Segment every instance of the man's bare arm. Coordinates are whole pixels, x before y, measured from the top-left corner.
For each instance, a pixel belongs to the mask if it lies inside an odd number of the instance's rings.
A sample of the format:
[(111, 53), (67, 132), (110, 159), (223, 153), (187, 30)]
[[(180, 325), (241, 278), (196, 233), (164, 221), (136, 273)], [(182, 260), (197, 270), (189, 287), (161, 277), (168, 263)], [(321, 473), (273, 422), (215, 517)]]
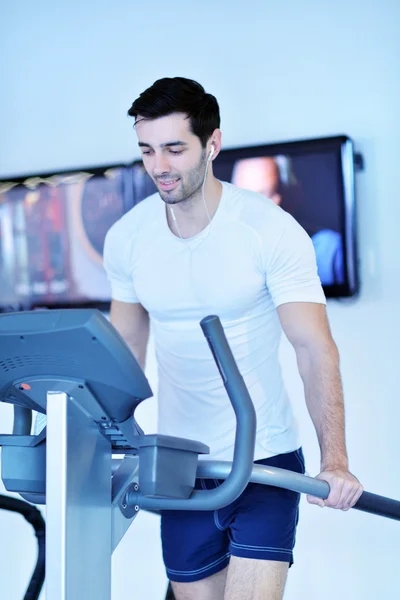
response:
[[(310, 303), (290, 303), (279, 306), (278, 313), (283, 329), (296, 352), (298, 366), (304, 385), (307, 407), (315, 427), (321, 451), (321, 465), (322, 477), (331, 484), (331, 494), (326, 504), (346, 509), (355, 503), (362, 491), (362, 487), (353, 475), (348, 472), (348, 459), (345, 440), (345, 425), (343, 393), (339, 365), (339, 353), (331, 334), (324, 304)], [(316, 502), (323, 506), (324, 502)]]
[(149, 337), (149, 317), (147, 312), (140, 303), (127, 303), (115, 300), (112, 300), (110, 311), (110, 320), (112, 324), (124, 339), (134, 355), (143, 370), (145, 366), (147, 346)]
[(339, 354), (335, 343), (331, 335), (324, 305), (308, 303), (290, 303), (279, 306), (278, 312), (284, 332), (295, 349), (299, 371), (304, 384), (306, 402), (310, 415), (315, 427), (321, 451), (321, 468), (348, 468), (348, 462), (345, 439), (344, 401), (339, 366)]

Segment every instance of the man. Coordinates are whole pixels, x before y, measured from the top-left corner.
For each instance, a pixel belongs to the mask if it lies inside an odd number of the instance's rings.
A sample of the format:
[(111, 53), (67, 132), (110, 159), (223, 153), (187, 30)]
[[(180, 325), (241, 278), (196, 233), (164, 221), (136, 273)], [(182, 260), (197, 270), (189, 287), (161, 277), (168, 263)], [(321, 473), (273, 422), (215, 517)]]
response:
[[(308, 499), (317, 504), (347, 510), (358, 500), (363, 488), (349, 471), (344, 435), (344, 414), (338, 353), (331, 336), (325, 310), (325, 300), (317, 274), (315, 256), (310, 238), (291, 216), (263, 196), (219, 181), (213, 176), (212, 161), (221, 149), (220, 117), (217, 100), (194, 81), (178, 77), (162, 79), (141, 94), (128, 112), (134, 119), (145, 168), (157, 186), (159, 192), (142, 201), (116, 223), (107, 234), (103, 259), (112, 287), (111, 321), (127, 342), (143, 368), (151, 321), (159, 372), (159, 431), (165, 434), (201, 440), (211, 447), (210, 458), (231, 461), (235, 427), (234, 415), (220, 377), (198, 322), (208, 314), (218, 314), (257, 411), (257, 437), (254, 460), (304, 473), (304, 463), (290, 404), (283, 384), (278, 359), (279, 340), (283, 329), (296, 351), (309, 411), (316, 429), (321, 450), (321, 476), (332, 488), (328, 500)], [(216, 512), (164, 511), (161, 522), (164, 561), (177, 600), (281, 600), (288, 570), (291, 563), (298, 515), (298, 494), (251, 483), (234, 504)]]

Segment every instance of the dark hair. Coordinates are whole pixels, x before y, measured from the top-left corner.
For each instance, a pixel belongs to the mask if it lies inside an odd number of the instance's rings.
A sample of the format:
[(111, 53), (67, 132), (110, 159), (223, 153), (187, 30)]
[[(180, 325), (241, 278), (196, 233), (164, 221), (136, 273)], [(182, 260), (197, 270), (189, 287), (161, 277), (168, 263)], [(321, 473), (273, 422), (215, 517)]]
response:
[(214, 96), (205, 92), (204, 88), (196, 81), (180, 77), (159, 79), (150, 87), (140, 94), (128, 111), (128, 115), (136, 118), (140, 116), (150, 120), (180, 112), (188, 115), (191, 132), (200, 139), (203, 149), (215, 129), (220, 127), (220, 115), (218, 103)]

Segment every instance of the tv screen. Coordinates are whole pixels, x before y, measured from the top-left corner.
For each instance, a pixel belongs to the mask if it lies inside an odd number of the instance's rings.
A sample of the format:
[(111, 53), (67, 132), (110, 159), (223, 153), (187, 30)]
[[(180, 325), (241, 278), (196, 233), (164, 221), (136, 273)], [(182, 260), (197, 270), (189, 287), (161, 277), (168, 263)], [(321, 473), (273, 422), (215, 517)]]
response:
[[(315, 251), (320, 279), (327, 297), (352, 297), (358, 292), (358, 281), (355, 229), (354, 154), (352, 141), (346, 136), (325, 138), (222, 150), (213, 163), (214, 174), (219, 179), (262, 194), (271, 199), (294, 217), (311, 237)], [(146, 172), (141, 161), (133, 163), (133, 186), (134, 204), (156, 191), (156, 187)]]
[(111, 225), (133, 206), (132, 187), (132, 170), (124, 165), (113, 166), (4, 179), (0, 180), (0, 303), (2, 310), (29, 309), (35, 307), (90, 306), (104, 307), (109, 304), (111, 292), (102, 263), (102, 256), (105, 235)]

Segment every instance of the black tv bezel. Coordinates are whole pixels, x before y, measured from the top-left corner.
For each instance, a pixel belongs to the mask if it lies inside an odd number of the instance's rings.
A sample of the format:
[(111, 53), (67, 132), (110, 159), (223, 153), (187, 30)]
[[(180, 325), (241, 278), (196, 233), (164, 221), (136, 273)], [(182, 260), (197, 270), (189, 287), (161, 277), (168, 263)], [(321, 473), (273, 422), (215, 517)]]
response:
[[(64, 176), (75, 175), (79, 173), (89, 173), (95, 176), (101, 176), (107, 171), (113, 169), (124, 169), (132, 176), (131, 164), (123, 163), (113, 163), (111, 164), (94, 166), (78, 167), (34, 173), (23, 174), (4, 176), (0, 177), (0, 185), (6, 183), (12, 183), (18, 185), (23, 185), (26, 180), (33, 179), (47, 179), (57, 176)], [(1, 297), (0, 300), (0, 312), (10, 312), (24, 310), (47, 309), (78, 308), (96, 308), (102, 311), (109, 311), (111, 300), (107, 301), (92, 299), (85, 299), (73, 301), (61, 300), (57, 302), (53, 302), (47, 303), (34, 300), (29, 302), (29, 298), (16, 304), (1, 304)], [(126, 213), (133, 205), (133, 184), (131, 178), (130, 187), (130, 195), (125, 195), (123, 199), (124, 211)]]
[[(322, 285), (326, 298), (355, 298), (359, 293), (359, 278), (356, 223), (355, 171), (356, 165), (353, 139), (344, 134), (340, 135), (264, 144), (223, 148), (215, 160), (216, 164), (219, 156), (231, 159), (232, 163), (236, 160), (261, 156), (273, 156), (281, 154), (297, 155), (327, 151), (336, 151), (340, 157), (341, 181), (340, 192), (343, 209), (343, 216), (341, 225), (343, 236), (346, 279), (342, 285)], [(142, 160), (138, 159), (132, 162), (132, 168), (138, 165), (143, 165)]]

